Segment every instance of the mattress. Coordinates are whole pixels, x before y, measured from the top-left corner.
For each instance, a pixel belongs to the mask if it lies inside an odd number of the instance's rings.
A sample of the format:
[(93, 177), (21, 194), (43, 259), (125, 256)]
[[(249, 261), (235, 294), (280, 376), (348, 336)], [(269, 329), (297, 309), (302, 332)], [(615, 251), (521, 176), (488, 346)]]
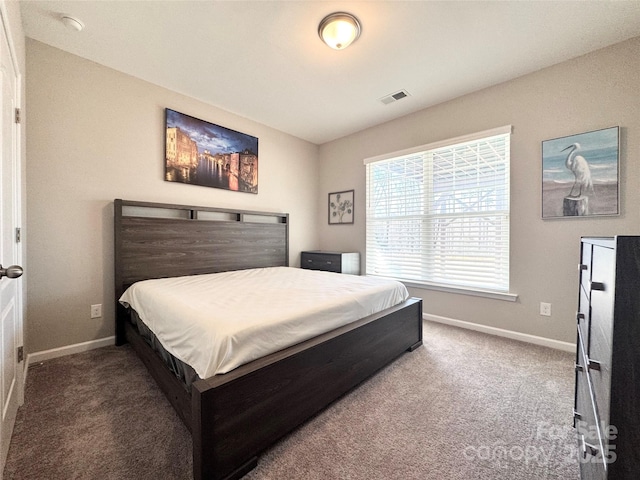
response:
[(272, 267), (192, 276), (147, 280), (136, 283), (127, 289), (120, 299), (122, 304), (135, 310), (140, 319), (155, 336), (167, 352), (193, 368), (200, 378), (226, 373), (241, 365), (396, 305), (409, 298), (408, 290), (400, 282), (379, 278), (348, 275), (286, 267)]

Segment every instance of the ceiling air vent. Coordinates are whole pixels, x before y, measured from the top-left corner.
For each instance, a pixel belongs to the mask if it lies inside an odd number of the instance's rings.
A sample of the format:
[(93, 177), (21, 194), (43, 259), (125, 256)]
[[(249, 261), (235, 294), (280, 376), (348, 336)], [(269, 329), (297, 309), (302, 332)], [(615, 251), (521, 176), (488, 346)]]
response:
[(387, 95), (380, 99), (380, 102), (386, 105), (387, 104), (400, 100), (410, 95), (409, 94), (406, 90), (401, 90), (397, 92), (389, 95)]

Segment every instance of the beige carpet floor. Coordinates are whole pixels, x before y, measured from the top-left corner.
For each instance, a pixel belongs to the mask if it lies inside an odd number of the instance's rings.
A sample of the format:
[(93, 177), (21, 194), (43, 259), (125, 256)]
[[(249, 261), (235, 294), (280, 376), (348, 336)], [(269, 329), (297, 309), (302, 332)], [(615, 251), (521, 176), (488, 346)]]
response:
[[(258, 467), (246, 476), (246, 480), (328, 479), (353, 480), (498, 480), (503, 479), (536, 480), (550, 479), (577, 480), (579, 476), (572, 420), (574, 355), (567, 353), (443, 325), (426, 322), (423, 347), (406, 354), (271, 448), (259, 458)], [(19, 412), (4, 474), (4, 479), (191, 479), (191, 440), (188, 432), (129, 347), (108, 347), (30, 366), (24, 403)]]

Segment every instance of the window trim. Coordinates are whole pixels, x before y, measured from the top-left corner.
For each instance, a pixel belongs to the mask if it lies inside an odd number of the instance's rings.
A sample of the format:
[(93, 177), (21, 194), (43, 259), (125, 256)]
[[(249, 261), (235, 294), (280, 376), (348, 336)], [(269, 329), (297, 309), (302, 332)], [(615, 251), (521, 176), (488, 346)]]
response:
[(442, 140), (423, 145), (402, 150), (388, 153), (372, 157), (365, 158), (363, 162), (364, 165), (397, 157), (419, 153), (426, 150), (432, 150), (452, 145), (481, 139), (493, 136), (514, 133), (511, 124), (491, 129), (444, 140)]
[(409, 281), (398, 279), (401, 283), (410, 288), (413, 288), (459, 294), (488, 298), (512, 302), (516, 302), (518, 299), (518, 294), (510, 292), (501, 292), (469, 287), (463, 287), (447, 285), (442, 285), (434, 283), (426, 282)]

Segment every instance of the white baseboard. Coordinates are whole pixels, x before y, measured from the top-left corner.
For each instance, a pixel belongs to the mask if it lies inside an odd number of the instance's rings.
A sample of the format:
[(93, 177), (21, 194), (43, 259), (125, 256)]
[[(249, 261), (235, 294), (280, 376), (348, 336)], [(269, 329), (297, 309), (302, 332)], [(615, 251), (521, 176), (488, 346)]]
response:
[(24, 362), (22, 373), (22, 382), (21, 394), (22, 396), (20, 404), (21, 407), (24, 402), (24, 393), (26, 386), (28, 371), (28, 364), (29, 360), (27, 354), (27, 357)]
[(555, 349), (575, 353), (576, 351), (576, 345), (573, 343), (564, 342), (556, 340), (498, 328), (435, 315), (427, 314), (423, 314), (423, 318), (426, 320), (472, 330), (525, 342), (552, 348)]
[(47, 360), (73, 354), (87, 351), (115, 344), (115, 336), (111, 336), (99, 339), (80, 343), (52, 349), (33, 353), (27, 355), (27, 366)]

